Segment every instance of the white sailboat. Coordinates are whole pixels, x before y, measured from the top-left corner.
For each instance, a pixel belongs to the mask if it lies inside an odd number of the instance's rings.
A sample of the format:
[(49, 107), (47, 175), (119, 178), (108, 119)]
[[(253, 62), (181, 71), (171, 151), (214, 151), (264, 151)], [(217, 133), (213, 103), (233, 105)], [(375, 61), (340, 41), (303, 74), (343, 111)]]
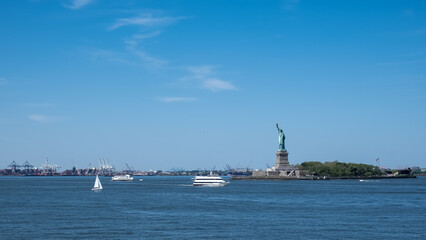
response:
[(94, 186), (92, 189), (93, 190), (102, 190), (103, 188), (98, 176), (97, 174), (96, 177), (96, 178)]

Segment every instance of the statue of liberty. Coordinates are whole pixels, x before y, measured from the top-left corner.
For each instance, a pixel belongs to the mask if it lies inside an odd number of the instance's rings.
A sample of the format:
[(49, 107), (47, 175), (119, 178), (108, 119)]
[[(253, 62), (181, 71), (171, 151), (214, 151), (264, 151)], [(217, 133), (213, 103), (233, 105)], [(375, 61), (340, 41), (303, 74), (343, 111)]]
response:
[(278, 141), (279, 139), (279, 151), (286, 151), (285, 146), (285, 133), (284, 135), (283, 130), (278, 127), (278, 123), (276, 123), (276, 126), (278, 130), (279, 136)]

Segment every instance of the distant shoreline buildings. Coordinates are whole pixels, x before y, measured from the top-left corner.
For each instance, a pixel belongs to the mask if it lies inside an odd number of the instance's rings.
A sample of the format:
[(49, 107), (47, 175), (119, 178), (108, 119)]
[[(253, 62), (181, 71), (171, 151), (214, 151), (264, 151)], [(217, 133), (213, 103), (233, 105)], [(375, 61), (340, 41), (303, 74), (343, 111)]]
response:
[(35, 167), (27, 161), (23, 164), (19, 164), (14, 161), (8, 165), (8, 168), (0, 169), (0, 176), (93, 176), (97, 175), (104, 176), (113, 176), (117, 174), (127, 174), (137, 176), (184, 176), (207, 175), (212, 171), (217, 174), (222, 175), (252, 175), (252, 168), (237, 168), (233, 169), (228, 164), (224, 170), (206, 169), (189, 170), (177, 169), (165, 171), (161, 170), (150, 170), (146, 171), (142, 170), (136, 170), (126, 163), (126, 169), (121, 171), (116, 171), (115, 167), (111, 165), (108, 159), (99, 159), (99, 167), (80, 168), (74, 167), (71, 169), (67, 169), (59, 172), (60, 166), (56, 164), (49, 164), (49, 162), (46, 158), (46, 162), (40, 167)]
[[(8, 168), (0, 169), (0, 176), (93, 176), (97, 175), (104, 176), (112, 176), (118, 174), (128, 174), (136, 176), (186, 176), (207, 175), (212, 171), (217, 174), (222, 176), (227, 175), (236, 178), (243, 178), (247, 176), (252, 176), (254, 171), (250, 168), (231, 168), (228, 164), (223, 170), (207, 169), (199, 170), (201, 169), (193, 170), (175, 169), (166, 171), (160, 170), (150, 170), (146, 171), (142, 170), (136, 170), (126, 164), (126, 170), (116, 171), (115, 167), (110, 164), (108, 160), (102, 159), (99, 160), (99, 167), (79, 168), (74, 167), (71, 169), (67, 169), (59, 172), (60, 166), (56, 164), (50, 164), (48, 160), (46, 159), (45, 163), (39, 167), (34, 166), (27, 161), (22, 164), (18, 164), (14, 161), (8, 165)], [(426, 169), (415, 166), (407, 169), (381, 169), (385, 174), (389, 174), (399, 172), (402, 174), (426, 175)]]

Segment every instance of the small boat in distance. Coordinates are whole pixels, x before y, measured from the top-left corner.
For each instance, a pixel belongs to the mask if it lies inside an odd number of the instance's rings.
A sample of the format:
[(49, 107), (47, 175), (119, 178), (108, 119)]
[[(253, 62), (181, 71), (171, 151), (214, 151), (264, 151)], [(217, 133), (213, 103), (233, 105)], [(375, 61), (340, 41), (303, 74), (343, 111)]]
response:
[(96, 177), (96, 178), (94, 186), (91, 190), (95, 190), (94, 191), (98, 190), (102, 190), (103, 188), (98, 176), (97, 174)]
[(217, 186), (217, 187), (221, 186), (225, 186), (229, 184), (230, 183), (224, 180), (219, 176), (217, 175), (213, 175), (213, 173), (211, 171), (209, 176), (194, 176), (196, 177), (192, 179), (193, 181), (193, 186), (211, 186), (213, 187)]
[(128, 174), (124, 175), (116, 175), (112, 177), (112, 181), (133, 181), (133, 177), (132, 177)]

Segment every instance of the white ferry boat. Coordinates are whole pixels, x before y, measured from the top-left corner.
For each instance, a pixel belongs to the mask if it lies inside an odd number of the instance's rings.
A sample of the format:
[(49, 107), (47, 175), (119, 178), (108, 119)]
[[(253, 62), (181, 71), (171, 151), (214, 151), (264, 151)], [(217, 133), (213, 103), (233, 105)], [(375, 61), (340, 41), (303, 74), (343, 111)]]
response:
[(116, 175), (112, 177), (112, 181), (133, 181), (133, 177), (132, 177), (128, 174), (124, 175)]
[(225, 186), (229, 184), (230, 183), (224, 180), (219, 176), (217, 175), (213, 175), (211, 171), (209, 176), (194, 176), (196, 177), (192, 179), (193, 181), (193, 186)]

